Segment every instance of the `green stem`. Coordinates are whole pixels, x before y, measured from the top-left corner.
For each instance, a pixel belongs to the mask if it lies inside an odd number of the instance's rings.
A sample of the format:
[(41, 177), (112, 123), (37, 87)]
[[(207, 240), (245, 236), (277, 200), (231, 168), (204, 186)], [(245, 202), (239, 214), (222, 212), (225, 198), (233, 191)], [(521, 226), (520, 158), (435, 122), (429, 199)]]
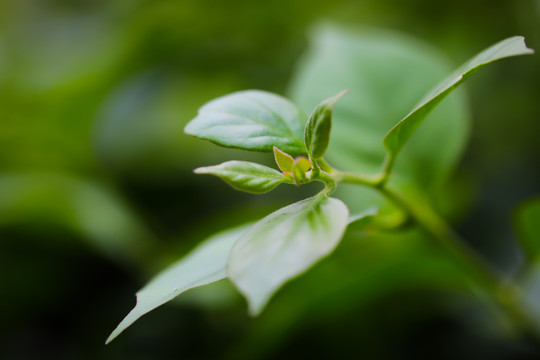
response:
[(381, 183), (380, 181), (381, 186), (385, 185), (388, 180), (390, 177), (395, 161), (395, 156), (391, 156), (390, 154), (387, 154), (384, 160), (382, 174)]
[(467, 266), (482, 283), (493, 293), (497, 292), (501, 283), (500, 276), (484, 259), (479, 257), (445, 222), (432, 212), (426, 209), (421, 213), (418, 211), (406, 201), (395, 193), (385, 187), (382, 187), (377, 190), (393, 203), (403, 210), (420, 228), (424, 232), (439, 242), (439, 244), (461, 263)]
[(481, 257), (458, 235), (449, 227), (447, 223), (429, 208), (424, 208), (422, 213), (418, 211), (406, 201), (395, 193), (383, 186), (378, 191), (408, 214), (424, 232), (436, 240), (458, 263), (463, 265), (476, 280), (481, 287), (500, 308), (504, 310), (511, 320), (515, 330), (521, 333), (529, 334), (534, 332), (526, 312), (522, 307), (518, 287), (511, 279), (505, 277), (497, 271)]
[(324, 194), (327, 196), (331, 195), (335, 190), (337, 185), (335, 177), (328, 173), (322, 170), (315, 166), (314, 166), (311, 180), (314, 181), (319, 181), (325, 184)]
[(379, 175), (374, 176), (355, 173), (343, 172), (338, 171), (334, 171), (332, 174), (336, 182), (340, 182), (349, 183), (371, 187), (378, 188), (381, 186), (381, 182), (383, 178)]
[(424, 208), (420, 211), (403, 198), (386, 187), (386, 181), (388, 177), (386, 173), (381, 176), (373, 177), (350, 173), (336, 172), (332, 173), (337, 183), (342, 182), (372, 187), (397, 206), (414, 221), (421, 230), (439, 243), (456, 261), (467, 269), (469, 273), (496, 304), (508, 314), (516, 330), (528, 332), (531, 328), (526, 313), (522, 308), (516, 290), (517, 286), (509, 279), (505, 278), (499, 273), (482, 258), (447, 225), (445, 221), (429, 208)]

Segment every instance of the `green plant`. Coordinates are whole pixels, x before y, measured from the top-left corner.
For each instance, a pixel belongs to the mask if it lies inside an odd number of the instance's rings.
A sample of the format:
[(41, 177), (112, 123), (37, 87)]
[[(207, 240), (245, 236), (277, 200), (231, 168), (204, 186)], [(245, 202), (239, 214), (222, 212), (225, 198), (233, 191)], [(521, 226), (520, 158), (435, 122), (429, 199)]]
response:
[[(340, 171), (323, 157), (329, 148), (334, 107), (349, 91), (344, 90), (319, 103), (307, 117), (297, 105), (282, 97), (265, 91), (241, 91), (213, 100), (202, 107), (197, 117), (186, 126), (185, 133), (228, 147), (251, 151), (272, 152), (279, 171), (259, 164), (236, 160), (196, 169), (195, 173), (216, 175), (236, 189), (252, 193), (266, 193), (282, 183), (300, 185), (315, 181), (323, 184), (323, 189), (316, 195), (278, 210), (253, 224), (245, 225), (212, 236), (184, 258), (160, 274), (138, 293), (136, 306), (112, 333), (107, 342), (113, 339), (141, 316), (189, 289), (229, 278), (248, 301), (250, 314), (257, 315), (262, 311), (275, 292), (286, 282), (306, 271), (319, 260), (334, 251), (348, 227), (370, 228), (376, 231), (400, 231), (413, 227), (440, 244), (447, 252), (469, 275), (473, 287), (479, 289), (509, 317), (516, 328), (529, 329), (530, 320), (516, 283), (499, 275), (462, 241), (430, 205), (429, 199), (433, 190), (422, 184), (422, 171), (415, 173), (407, 167), (396, 168), (398, 158), (405, 146), (430, 112), (449, 94), (484, 65), (503, 58), (533, 53), (525, 45), (522, 37), (512, 37), (496, 44), (480, 53), (451, 75), (430, 93), (383, 137), (384, 160), (376, 165), (381, 170), (369, 175), (356, 169), (370, 170), (378, 160), (377, 155), (360, 162), (351, 155), (351, 144), (360, 139), (341, 129), (342, 142), (340, 151), (334, 151), (333, 158), (341, 166), (349, 164), (352, 171)], [(344, 201), (332, 196), (340, 184), (352, 184), (368, 188), (386, 200), (372, 200), (366, 196), (356, 196), (353, 201), (362, 203), (364, 210), (352, 213)], [(393, 184), (394, 172), (407, 174)], [(434, 163), (453, 163), (450, 155), (441, 161), (435, 159)], [(367, 135), (359, 134), (361, 140)]]

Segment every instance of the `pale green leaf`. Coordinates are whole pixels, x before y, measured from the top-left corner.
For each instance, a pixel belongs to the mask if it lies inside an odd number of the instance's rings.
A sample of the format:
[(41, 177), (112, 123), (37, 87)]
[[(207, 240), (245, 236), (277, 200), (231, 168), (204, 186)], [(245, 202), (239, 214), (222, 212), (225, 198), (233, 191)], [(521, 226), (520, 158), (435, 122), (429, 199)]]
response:
[(190, 289), (212, 283), (226, 278), (225, 267), (231, 248), (248, 226), (244, 225), (230, 230), (219, 233), (211, 237), (197, 247), (189, 254), (160, 273), (136, 294), (137, 300), (136, 305), (111, 334), (105, 343), (110, 342), (143, 315), (173, 299), (182, 293)]
[[(390, 128), (416, 105), (425, 94), (452, 70), (445, 59), (436, 51), (420, 41), (400, 33), (369, 28), (349, 28), (332, 24), (317, 26), (310, 39), (310, 45), (292, 78), (291, 97), (304, 111), (311, 111), (321, 100), (346, 88), (352, 90), (339, 103), (334, 110), (330, 143), (325, 156), (333, 166), (351, 171), (378, 173), (386, 153), (381, 141)], [(396, 170), (396, 177), (410, 179), (425, 189), (433, 187), (444, 182), (460, 155), (466, 142), (469, 128), (467, 108), (462, 93), (455, 93), (436, 109), (415, 136), (415, 141), (404, 149)], [(359, 197), (353, 203), (372, 205), (373, 201), (365, 201)], [(338, 191), (347, 190), (343, 186)]]
[(307, 117), (299, 108), (287, 99), (272, 93), (256, 90), (247, 90), (230, 94), (211, 101), (200, 108), (197, 117), (188, 124), (185, 129), (186, 133), (215, 143), (222, 146), (256, 151), (271, 152), (275, 146), (288, 153), (297, 155), (307, 153), (302, 140), (304, 127)]
[[(369, 331), (380, 315), (372, 311), (377, 305), (388, 304), (389, 299), (394, 299), (393, 304), (399, 304), (401, 313), (405, 308), (415, 319), (418, 313), (425, 310), (425, 303), (421, 301), (399, 301), (405, 291), (422, 292), (424, 300), (429, 299), (430, 294), (442, 292), (446, 294), (459, 293), (463, 302), (462, 294), (470, 291), (472, 281), (468, 273), (445, 252), (432, 245), (432, 239), (422, 233), (415, 231), (380, 233), (350, 232), (347, 227), (346, 235), (336, 251), (282, 292), (251, 329), (248, 335), (239, 345), (237, 353), (233, 354), (233, 358), (242, 359), (255, 359), (262, 358), (274, 348), (282, 347), (300, 332), (310, 331), (314, 323), (327, 325), (333, 331), (332, 326), (339, 326), (351, 320), (351, 314), (362, 314), (370, 319), (371, 323), (363, 328)], [(262, 344), (254, 347), (249, 344)]]
[(474, 57), (458, 69), (440, 84), (433, 89), (410, 113), (391, 129), (383, 139), (383, 143), (389, 154), (392, 163), (399, 152), (429, 113), (449, 94), (472, 75), (475, 72), (485, 65), (500, 59), (520, 55), (532, 54), (534, 51), (526, 47), (523, 36), (516, 36), (504, 40), (490, 47)]
[(315, 107), (308, 120), (304, 132), (304, 141), (311, 159), (320, 159), (324, 154), (328, 148), (332, 123), (332, 113), (335, 105), (345, 94), (349, 92), (349, 89), (346, 89), (333, 96), (324, 100)]
[(293, 204), (279, 210), (262, 219), (244, 234), (240, 238), (233, 248), (228, 262), (227, 273), (230, 279), (247, 298), (249, 305), (249, 310), (252, 315), (259, 314), (272, 296), (284, 283), (304, 272), (320, 259), (330, 253), (338, 244), (348, 223), (349, 212), (347, 208), (340, 200), (326, 197), (321, 193), (315, 196)]
[(281, 183), (287, 180), (283, 174), (271, 168), (255, 163), (243, 161), (230, 161), (214, 166), (201, 167), (194, 170), (196, 174), (211, 174), (219, 177), (234, 188), (238, 190), (258, 194), (267, 192), (273, 189)]

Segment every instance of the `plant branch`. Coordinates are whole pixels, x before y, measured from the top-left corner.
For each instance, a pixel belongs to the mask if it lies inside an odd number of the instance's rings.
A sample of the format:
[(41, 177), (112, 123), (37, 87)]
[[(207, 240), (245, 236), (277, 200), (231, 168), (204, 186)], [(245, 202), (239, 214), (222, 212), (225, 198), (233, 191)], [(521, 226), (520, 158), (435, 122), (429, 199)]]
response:
[(446, 222), (429, 209), (425, 208), (420, 212), (398, 195), (384, 186), (377, 189), (379, 192), (405, 212), (419, 227), (424, 232), (434, 239), (457, 260), (468, 267), (482, 283), (493, 291), (498, 291), (501, 281), (501, 275), (482, 258), (446, 224)]
[(341, 182), (354, 184), (366, 186), (375, 188), (379, 188), (383, 179), (382, 175), (368, 175), (356, 173), (335, 171), (332, 172), (332, 175), (336, 182)]
[(393, 169), (395, 162), (396, 157), (389, 154), (387, 154), (384, 160), (383, 165), (381, 180), (380, 185), (381, 183), (381, 186), (385, 185), (388, 180), (389, 179)]
[[(497, 304), (511, 319), (515, 329), (525, 332), (531, 332), (531, 326), (525, 311), (520, 304), (519, 293), (516, 286), (511, 279), (506, 278), (490, 265), (457, 234), (452, 230), (450, 226), (432, 210), (426, 207), (419, 209), (412, 205), (406, 200), (388, 188), (386, 184), (389, 172), (378, 176), (369, 176), (352, 173), (335, 171), (331, 173), (337, 184), (341, 182), (367, 186), (373, 188), (398, 207), (426, 234), (437, 241), (441, 247), (445, 249), (456, 262), (464, 266), (493, 302)], [(391, 171), (393, 162), (387, 158), (388, 162), (384, 164), (386, 170)]]

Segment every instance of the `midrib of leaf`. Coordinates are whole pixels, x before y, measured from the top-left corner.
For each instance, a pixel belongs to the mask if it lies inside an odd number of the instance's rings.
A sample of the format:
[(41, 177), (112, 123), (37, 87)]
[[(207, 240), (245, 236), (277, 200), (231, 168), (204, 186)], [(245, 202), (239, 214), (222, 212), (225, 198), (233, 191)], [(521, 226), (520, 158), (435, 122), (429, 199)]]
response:
[(294, 132), (287, 121), (278, 113), (273, 109), (260, 101), (254, 97), (249, 95), (246, 97), (248, 97), (253, 101), (262, 107), (268, 110), (276, 116), (286, 127), (292, 135), (294, 139), (301, 147), (304, 145), (302, 141), (296, 137)]
[(234, 179), (237, 179), (250, 176), (256, 178), (254, 179), (263, 180), (274, 181), (278, 181), (283, 179), (283, 175), (279, 173), (275, 174), (265, 174), (264, 178), (259, 176), (259, 175), (251, 173), (241, 173), (233, 171), (224, 171), (223, 174), (227, 174), (229, 176), (234, 177)]
[[(182, 293), (188, 290), (203, 286), (217, 282), (223, 280), (227, 276), (224, 274), (222, 279), (216, 280), (211, 282), (207, 282), (207, 283), (203, 285), (194, 286), (192, 285), (197, 283), (197, 281), (193, 281), (179, 288), (173, 288), (173, 290), (174, 294), (181, 293)], [(219, 270), (204, 277), (199, 280), (206, 282), (208, 278), (209, 279), (213, 278), (214, 276), (218, 275), (223, 272), (223, 270)], [(160, 301), (162, 305), (170, 301), (172, 296), (163, 296)], [(177, 295), (172, 295), (173, 299), (175, 297), (179, 295)], [(145, 311), (144, 314), (145, 314), (152, 310), (148, 310), (150, 311)], [(138, 295), (137, 297), (137, 303), (138, 301)], [(135, 310), (135, 308), (131, 310)]]
[[(303, 146), (303, 143), (296, 137), (292, 131), (289, 133), (285, 130), (257, 119), (242, 115), (231, 112), (220, 110), (208, 110), (209, 112), (225, 114), (233, 116), (239, 118), (248, 120), (264, 126), (272, 129), (289, 139), (291, 134), (296, 143)], [(287, 125), (287, 129), (290, 131), (290, 129)], [(284, 122), (280, 116), (279, 118)], [(215, 126), (210, 126), (213, 127)]]
[[(294, 226), (293, 231), (289, 232), (287, 238), (280, 242), (278, 249), (274, 254), (270, 260), (270, 263), (275, 264), (279, 256), (281, 256), (283, 248), (289, 243), (291, 238), (294, 238), (294, 235), (298, 232), (301, 227), (301, 225), (304, 221), (304, 219), (308, 218), (310, 214), (316, 206), (320, 204), (324, 196), (321, 192), (316, 198), (308, 199), (312, 204), (308, 207), (303, 210), (304, 216), (299, 216), (295, 222)], [(294, 214), (298, 213), (298, 211)]]

